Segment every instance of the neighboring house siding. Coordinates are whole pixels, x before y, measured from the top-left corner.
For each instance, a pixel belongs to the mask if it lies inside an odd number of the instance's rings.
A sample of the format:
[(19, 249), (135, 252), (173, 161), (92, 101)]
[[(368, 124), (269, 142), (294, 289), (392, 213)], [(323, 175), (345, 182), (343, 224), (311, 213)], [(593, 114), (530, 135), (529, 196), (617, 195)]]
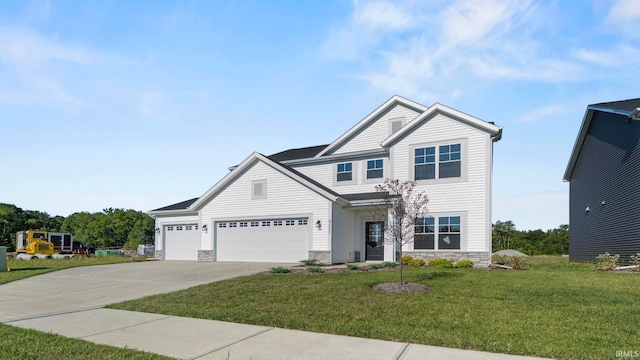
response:
[(404, 119), (405, 124), (417, 116), (419, 113), (401, 105), (397, 105), (384, 113), (366, 127), (355, 134), (343, 144), (335, 150), (330, 153), (334, 154), (338, 154), (368, 150), (379, 148), (379, 144), (390, 135), (389, 131), (390, 127), (389, 122), (392, 119)]
[[(234, 219), (239, 220), (251, 218), (266, 218), (282, 216), (302, 217), (308, 214), (311, 225), (319, 220), (324, 224), (328, 224), (331, 202), (303, 185), (262, 162), (256, 162), (235, 180), (229, 184), (214, 198), (201, 209), (200, 213), (203, 224), (208, 224), (209, 232), (201, 232), (201, 246), (203, 250), (212, 250), (214, 231), (213, 221)], [(328, 229), (323, 226), (322, 230), (313, 229), (312, 242), (309, 250), (330, 250)], [(252, 180), (267, 179), (266, 190), (266, 199), (251, 199)]]
[(467, 223), (466, 246), (462, 250), (471, 251), (490, 251), (487, 229), (491, 229), (490, 216), (490, 205), (491, 193), (490, 184), (492, 141), (487, 133), (458, 122), (440, 114), (436, 114), (407, 136), (398, 141), (392, 148), (393, 177), (402, 180), (410, 179), (410, 170), (413, 166), (413, 146), (428, 143), (448, 143), (457, 140), (463, 141), (466, 150), (463, 156), (463, 176), (466, 180), (457, 182), (435, 181), (419, 181), (416, 190), (425, 192), (429, 196), (428, 208), (430, 213), (467, 212)]
[[(628, 122), (626, 116), (610, 114), (596, 111), (594, 115), (576, 162), (570, 181), (570, 244), (569, 249), (570, 259), (574, 261), (594, 261), (598, 255), (607, 252), (621, 255), (621, 260), (628, 261), (630, 256), (640, 252), (640, 184), (640, 122), (634, 121)], [(585, 210), (589, 206), (589, 213)], [(605, 205), (600, 204), (605, 201)]]
[(336, 263), (354, 262), (355, 240), (355, 211), (343, 209), (342, 205), (335, 203), (333, 206), (332, 214), (333, 219), (331, 228), (333, 241), (332, 246), (332, 261)]

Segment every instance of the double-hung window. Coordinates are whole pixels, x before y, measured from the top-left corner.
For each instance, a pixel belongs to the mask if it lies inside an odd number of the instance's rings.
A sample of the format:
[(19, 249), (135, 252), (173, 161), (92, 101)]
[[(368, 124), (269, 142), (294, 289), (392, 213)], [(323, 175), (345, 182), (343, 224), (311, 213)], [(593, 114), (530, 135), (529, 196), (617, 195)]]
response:
[(381, 159), (378, 159), (374, 160), (368, 160), (367, 163), (367, 173), (366, 175), (367, 179), (382, 178), (383, 176), (383, 160)]
[(352, 163), (350, 162), (348, 163), (343, 163), (337, 164), (337, 179), (335, 179), (339, 182), (344, 181), (351, 181), (353, 178), (352, 167)]
[(416, 219), (414, 229), (414, 250), (461, 250), (461, 216), (445, 216), (443, 217), (438, 217), (420, 218)]
[(459, 178), (462, 176), (461, 143), (451, 144), (435, 146), (414, 148), (414, 180), (426, 180), (452, 178)]

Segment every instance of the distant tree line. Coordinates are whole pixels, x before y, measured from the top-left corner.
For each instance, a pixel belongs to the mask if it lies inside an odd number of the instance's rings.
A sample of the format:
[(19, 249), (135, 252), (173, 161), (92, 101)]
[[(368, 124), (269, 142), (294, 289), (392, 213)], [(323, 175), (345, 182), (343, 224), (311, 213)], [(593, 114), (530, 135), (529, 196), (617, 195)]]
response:
[(557, 255), (568, 254), (569, 242), (569, 225), (561, 225), (557, 228), (545, 231), (540, 229), (536, 230), (521, 231), (517, 230), (515, 224), (511, 221), (502, 221), (498, 220), (493, 226), (492, 236), (493, 252), (504, 249), (514, 249), (529, 255)]
[(93, 247), (99, 248), (129, 246), (154, 243), (154, 220), (142, 211), (109, 208), (97, 213), (77, 212), (67, 217), (57, 216), (51, 216), (45, 212), (30, 210), (24, 210), (11, 204), (0, 203), (0, 246), (7, 246), (9, 251), (15, 251), (15, 232), (26, 230), (41, 230), (51, 232), (67, 232), (73, 234), (75, 241), (82, 241)]

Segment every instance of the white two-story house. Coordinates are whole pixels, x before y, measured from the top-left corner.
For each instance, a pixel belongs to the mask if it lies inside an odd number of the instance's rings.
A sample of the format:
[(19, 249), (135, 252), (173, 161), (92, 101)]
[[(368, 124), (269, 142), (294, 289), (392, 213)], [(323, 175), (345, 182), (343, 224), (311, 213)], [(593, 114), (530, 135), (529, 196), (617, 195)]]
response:
[(294, 262), (315, 258), (325, 263), (340, 263), (373, 260), (396, 261), (396, 246), (383, 241), (383, 226), (373, 218), (370, 207), (379, 202), (382, 194), (375, 192), (375, 185), (383, 183), (386, 178), (417, 181), (416, 191), (426, 193), (429, 199), (427, 216), (416, 222), (414, 240), (405, 245), (404, 252), (415, 257), (428, 258), (471, 259), (477, 265), (489, 265), (491, 253), (491, 204), (493, 143), (501, 138), (502, 128), (438, 103), (428, 107), (395, 95), (330, 144), (288, 150), (269, 156), (254, 152), (200, 197), (150, 211), (156, 222), (156, 258), (167, 260), (274, 262)]

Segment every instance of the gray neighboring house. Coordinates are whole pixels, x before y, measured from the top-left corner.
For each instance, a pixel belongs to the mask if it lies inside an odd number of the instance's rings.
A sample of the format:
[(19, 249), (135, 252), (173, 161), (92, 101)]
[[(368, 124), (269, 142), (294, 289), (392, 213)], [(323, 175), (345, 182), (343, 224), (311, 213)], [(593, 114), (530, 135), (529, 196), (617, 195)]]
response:
[(630, 256), (640, 252), (640, 98), (620, 101), (593, 104), (588, 106), (563, 179), (570, 182), (570, 238), (569, 255), (571, 261), (594, 261), (598, 255), (607, 252), (620, 255), (620, 260), (626, 262), (630, 261)]

